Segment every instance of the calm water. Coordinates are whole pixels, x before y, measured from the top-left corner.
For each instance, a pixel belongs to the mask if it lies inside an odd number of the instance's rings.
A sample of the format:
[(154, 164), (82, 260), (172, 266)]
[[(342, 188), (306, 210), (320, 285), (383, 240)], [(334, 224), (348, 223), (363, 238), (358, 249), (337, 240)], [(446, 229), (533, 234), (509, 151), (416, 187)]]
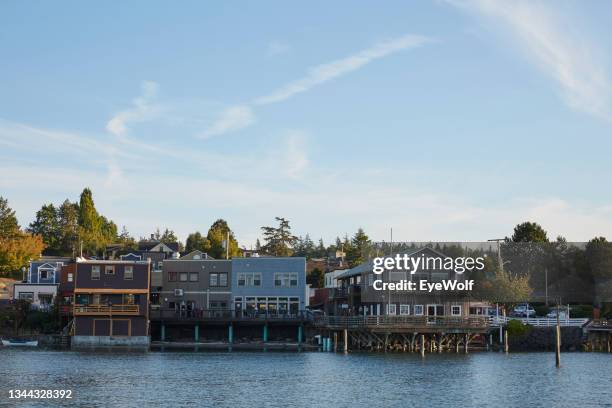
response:
[(8, 401), (8, 389), (73, 389), (75, 399), (61, 404), (68, 406), (125, 406), (136, 407), (157, 406), (282, 407), (444, 407), (448, 406), (545, 407), (612, 407), (612, 354), (586, 353), (569, 353), (562, 356), (563, 368), (555, 369), (553, 353), (514, 354), (488, 353), (429, 355), (423, 360), (418, 356), (401, 354), (354, 354), (346, 355), (327, 353), (249, 353), (245, 352), (223, 353), (154, 352), (146, 353), (101, 353), (0, 349), (0, 406), (47, 406), (48, 402)]

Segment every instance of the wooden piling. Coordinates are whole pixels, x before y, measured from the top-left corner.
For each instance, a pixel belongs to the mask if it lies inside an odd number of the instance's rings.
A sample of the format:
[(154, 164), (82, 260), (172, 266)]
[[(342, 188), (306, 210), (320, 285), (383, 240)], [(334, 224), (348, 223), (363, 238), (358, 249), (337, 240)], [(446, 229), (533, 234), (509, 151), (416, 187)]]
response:
[(337, 352), (338, 340), (338, 334), (335, 330), (334, 332), (334, 352)]
[(345, 354), (348, 353), (348, 347), (349, 349), (348, 340), (348, 330), (346, 329), (344, 329), (344, 352)]
[(556, 367), (560, 367), (560, 356), (561, 336), (561, 330), (559, 322), (556, 327)]
[(509, 352), (508, 335), (507, 327), (505, 331), (504, 329), (504, 352), (507, 353)]
[(421, 334), (421, 343), (420, 352), (422, 357), (426, 356), (425, 355), (425, 335), (423, 334)]
[(469, 340), (469, 335), (467, 332), (465, 335), (465, 354), (468, 354)]

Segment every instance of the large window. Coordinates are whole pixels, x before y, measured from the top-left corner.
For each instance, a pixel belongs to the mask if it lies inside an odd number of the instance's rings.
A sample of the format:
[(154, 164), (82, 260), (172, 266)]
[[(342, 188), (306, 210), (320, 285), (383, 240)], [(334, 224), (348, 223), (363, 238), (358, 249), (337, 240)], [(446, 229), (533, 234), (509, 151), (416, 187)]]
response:
[(21, 300), (25, 300), (31, 302), (33, 301), (33, 292), (20, 292), (18, 298)]
[(91, 280), (99, 280), (100, 278), (100, 266), (98, 265), (93, 265), (91, 268)]
[(187, 282), (188, 280), (188, 273), (186, 272), (180, 272), (179, 275), (179, 281), (182, 282)]
[(277, 287), (296, 287), (298, 284), (298, 280), (297, 273), (274, 273), (274, 285)]
[(196, 272), (191, 272), (189, 275), (189, 281), (192, 282), (198, 282), (199, 278), (199, 274)]
[(261, 286), (261, 273), (246, 272), (248, 273), (238, 273), (238, 286), (249, 287), (257, 287)]
[(129, 265), (124, 267), (124, 280), (133, 280), (133, 266)]
[(410, 305), (406, 304), (401, 304), (400, 307), (400, 315), (409, 315), (410, 313)]
[(210, 287), (226, 287), (227, 285), (227, 273), (210, 273), (209, 278), (209, 283)]
[(168, 272), (168, 281), (171, 282), (176, 282), (178, 277), (178, 272)]
[(396, 313), (396, 305), (394, 304), (388, 304), (387, 307), (387, 314), (390, 315), (395, 315)]
[(39, 269), (40, 277), (42, 279), (48, 279), (52, 278), (52, 270), (46, 269)]
[(105, 274), (108, 275), (114, 275), (115, 273), (115, 269), (114, 265), (106, 265), (105, 268)]

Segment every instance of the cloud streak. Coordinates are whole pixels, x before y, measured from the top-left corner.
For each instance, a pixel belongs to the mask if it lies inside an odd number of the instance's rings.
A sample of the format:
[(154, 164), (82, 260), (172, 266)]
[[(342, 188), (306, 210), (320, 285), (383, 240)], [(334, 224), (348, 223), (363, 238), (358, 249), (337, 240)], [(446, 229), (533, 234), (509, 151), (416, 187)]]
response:
[(128, 124), (134, 122), (141, 122), (152, 118), (159, 110), (157, 106), (150, 104), (156, 97), (158, 92), (159, 86), (156, 82), (150, 81), (143, 81), (141, 85), (141, 95), (132, 101), (132, 107), (119, 112), (108, 121), (105, 129), (110, 133), (116, 136), (124, 136), (128, 130)]
[(256, 122), (253, 107), (282, 102), (324, 83), (348, 74), (361, 68), (372, 62), (405, 50), (421, 46), (433, 40), (423, 36), (409, 34), (399, 37), (381, 42), (371, 47), (344, 58), (316, 66), (308, 70), (305, 76), (284, 85), (268, 94), (255, 98), (250, 105), (241, 105), (233, 106), (221, 112), (220, 117), (207, 129), (202, 133), (201, 137), (208, 138), (243, 129)]
[(504, 27), (520, 47), (543, 72), (551, 77), (560, 86), (560, 92), (565, 102), (571, 109), (582, 112), (607, 121), (612, 120), (612, 88), (603, 62), (597, 57), (599, 53), (592, 41), (580, 37), (567, 28), (574, 25), (563, 20), (558, 8), (552, 9), (538, 2), (521, 0), (507, 1), (481, 0), (449, 0), (449, 3), (472, 12), (496, 23), (495, 27)]

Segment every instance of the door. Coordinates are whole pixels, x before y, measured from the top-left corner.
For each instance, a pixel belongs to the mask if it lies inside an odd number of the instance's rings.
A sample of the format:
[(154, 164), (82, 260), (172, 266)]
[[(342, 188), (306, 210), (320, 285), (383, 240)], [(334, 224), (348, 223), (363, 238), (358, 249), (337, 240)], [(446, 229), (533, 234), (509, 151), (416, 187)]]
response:
[(439, 304), (429, 304), (428, 306), (427, 304), (427, 309), (428, 323), (435, 323), (437, 319), (436, 318), (444, 315), (444, 306)]

